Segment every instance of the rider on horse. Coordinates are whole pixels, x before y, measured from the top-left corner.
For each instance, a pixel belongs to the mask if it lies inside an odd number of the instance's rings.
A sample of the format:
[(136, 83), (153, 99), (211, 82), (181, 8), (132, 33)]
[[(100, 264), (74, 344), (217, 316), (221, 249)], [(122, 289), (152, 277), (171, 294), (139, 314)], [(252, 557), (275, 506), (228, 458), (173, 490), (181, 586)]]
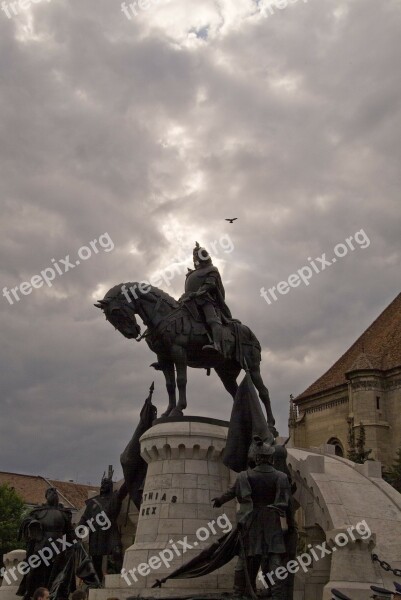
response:
[(193, 253), (193, 258), (195, 269), (188, 272), (186, 276), (185, 289), (185, 293), (180, 297), (179, 301), (185, 304), (192, 316), (197, 320), (201, 317), (206, 323), (210, 329), (214, 343), (203, 346), (202, 350), (211, 350), (223, 354), (223, 328), (222, 319), (226, 322), (232, 320), (231, 312), (225, 302), (225, 292), (221, 277), (217, 267), (213, 265), (212, 260), (206, 249), (200, 247), (197, 241)]

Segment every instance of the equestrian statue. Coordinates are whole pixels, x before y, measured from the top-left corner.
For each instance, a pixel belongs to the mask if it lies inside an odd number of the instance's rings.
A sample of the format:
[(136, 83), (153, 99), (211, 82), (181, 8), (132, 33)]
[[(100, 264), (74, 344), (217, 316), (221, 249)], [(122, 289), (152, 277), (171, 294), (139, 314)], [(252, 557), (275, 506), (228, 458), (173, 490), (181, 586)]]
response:
[[(218, 270), (207, 251), (196, 243), (193, 253), (194, 269), (189, 270), (185, 284), (185, 292), (178, 301), (165, 292), (145, 282), (129, 282), (115, 286), (108, 291), (103, 299), (94, 304), (103, 311), (107, 320), (125, 337), (139, 341), (145, 339), (149, 347), (157, 356), (157, 361), (151, 365), (164, 373), (169, 400), (167, 409), (163, 416), (182, 416), (187, 404), (186, 395), (187, 367), (205, 368), (209, 375), (211, 367), (215, 370), (227, 390), (234, 399), (238, 388), (237, 378), (242, 368), (247, 370), (265, 408), (269, 426), (273, 429), (275, 422), (271, 408), (269, 393), (260, 374), (261, 348), (259, 341), (250, 329), (232, 316), (225, 302), (225, 290)], [(140, 337), (141, 328), (136, 319), (136, 314), (140, 317), (147, 328), (145, 333)], [(176, 398), (176, 387), (178, 387), (178, 404)]]

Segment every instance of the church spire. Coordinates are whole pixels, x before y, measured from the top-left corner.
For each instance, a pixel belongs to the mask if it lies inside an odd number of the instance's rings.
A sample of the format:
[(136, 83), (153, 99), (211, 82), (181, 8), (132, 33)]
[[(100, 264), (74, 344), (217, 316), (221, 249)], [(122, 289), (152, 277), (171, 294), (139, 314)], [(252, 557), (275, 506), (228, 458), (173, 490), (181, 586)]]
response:
[(295, 405), (294, 404), (294, 398), (292, 394), (290, 394), (290, 402), (289, 415), (288, 426), (290, 430), (295, 428), (296, 426), (297, 414), (297, 410)]

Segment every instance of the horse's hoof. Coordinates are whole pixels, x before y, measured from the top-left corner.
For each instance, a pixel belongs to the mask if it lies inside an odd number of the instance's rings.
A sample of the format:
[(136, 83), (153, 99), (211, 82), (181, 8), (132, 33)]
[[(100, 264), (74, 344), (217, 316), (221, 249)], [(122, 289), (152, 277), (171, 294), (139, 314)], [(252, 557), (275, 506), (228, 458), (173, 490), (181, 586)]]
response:
[(168, 406), (166, 411), (160, 416), (165, 417), (171, 416), (170, 415), (172, 411), (173, 411), (175, 407), (173, 406)]
[(182, 410), (178, 409), (179, 408), (174, 408), (169, 414), (168, 416), (171, 417), (182, 417), (183, 415), (183, 414)]

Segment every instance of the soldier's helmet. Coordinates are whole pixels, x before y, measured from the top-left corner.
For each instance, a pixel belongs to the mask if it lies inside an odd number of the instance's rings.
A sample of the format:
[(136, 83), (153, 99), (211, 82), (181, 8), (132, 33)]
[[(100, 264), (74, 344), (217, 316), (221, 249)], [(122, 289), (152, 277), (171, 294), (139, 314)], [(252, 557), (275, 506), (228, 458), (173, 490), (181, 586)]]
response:
[(54, 487), (48, 487), (45, 493), (45, 497), (48, 503), (54, 505), (58, 504), (59, 500), (58, 490)]
[(265, 442), (258, 436), (253, 436), (253, 441), (249, 449), (248, 455), (248, 459), (255, 461), (257, 456), (272, 456), (275, 452), (275, 447)]
[(278, 470), (284, 472), (291, 480), (289, 471), (286, 463), (288, 454), (286, 446), (281, 445), (275, 445), (274, 462), (274, 467)]
[(209, 254), (206, 249), (200, 246), (198, 242), (196, 242), (196, 244), (193, 250), (193, 260), (195, 267), (206, 265), (211, 263), (213, 261), (212, 260)]

